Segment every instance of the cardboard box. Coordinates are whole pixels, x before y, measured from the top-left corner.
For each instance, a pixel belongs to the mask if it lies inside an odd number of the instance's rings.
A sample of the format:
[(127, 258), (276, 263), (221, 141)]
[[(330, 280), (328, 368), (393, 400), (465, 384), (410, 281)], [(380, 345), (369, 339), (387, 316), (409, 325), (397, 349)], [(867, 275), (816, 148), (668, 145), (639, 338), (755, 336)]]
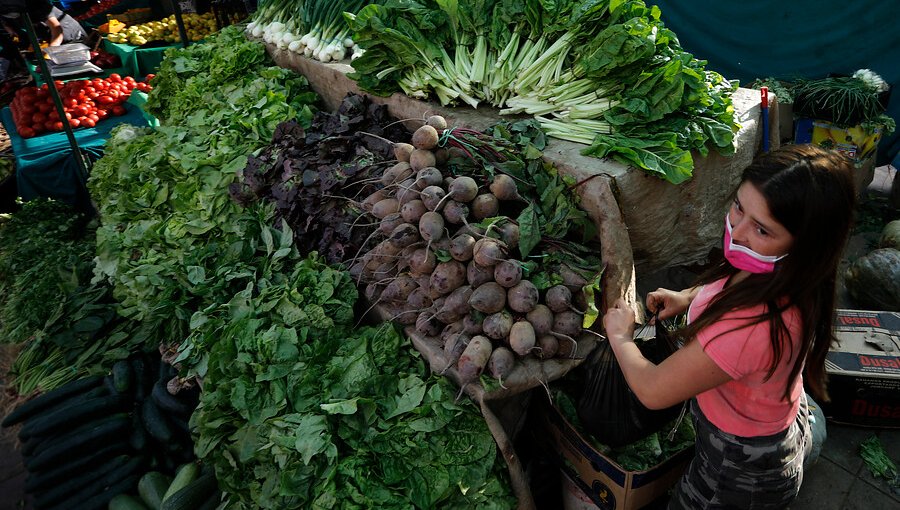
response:
[(823, 407), (826, 417), (836, 422), (857, 425), (900, 428), (900, 313), (842, 309), (837, 311), (835, 326), (836, 334), (839, 344), (829, 351), (826, 361), (826, 369), (829, 379), (828, 386), (831, 402)]
[(870, 131), (859, 125), (847, 128), (843, 128), (826, 121), (807, 118), (801, 118), (795, 122), (795, 144), (813, 144), (828, 149), (836, 150), (844, 154), (858, 165), (876, 154), (877, 146), (881, 139), (882, 130), (879, 126)]
[(644, 507), (666, 493), (679, 479), (693, 457), (693, 446), (682, 450), (670, 458), (645, 471), (628, 471), (595, 449), (588, 440), (578, 433), (559, 411), (543, 399), (533, 403), (539, 407), (539, 422), (548, 444), (560, 458), (562, 469), (576, 486), (601, 510), (634, 510)]

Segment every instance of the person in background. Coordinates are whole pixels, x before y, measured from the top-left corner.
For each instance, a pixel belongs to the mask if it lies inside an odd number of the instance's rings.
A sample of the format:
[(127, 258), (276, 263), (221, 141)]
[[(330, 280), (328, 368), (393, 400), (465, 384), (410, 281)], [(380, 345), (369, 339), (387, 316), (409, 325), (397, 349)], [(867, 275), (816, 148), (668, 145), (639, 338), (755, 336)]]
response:
[(669, 318), (687, 312), (688, 325), (675, 332), (685, 345), (657, 366), (646, 360), (633, 341), (635, 315), (622, 299), (603, 316), (607, 337), (631, 389), (648, 409), (664, 408), (689, 399), (696, 432), (695, 456), (670, 499), (669, 509), (784, 509), (796, 496), (802, 481), (804, 459), (812, 450), (806, 386), (819, 401), (827, 401), (824, 360), (832, 342), (837, 268), (850, 231), (855, 199), (853, 168), (847, 157), (809, 145), (794, 145), (762, 155), (744, 171), (729, 211), (724, 217), (724, 259), (699, 278), (697, 286), (679, 291), (659, 289), (647, 295), (646, 304), (651, 311), (661, 309), (660, 318)]
[[(38, 37), (44, 37), (50, 46), (79, 42), (83, 42), (87, 37), (87, 33), (77, 20), (62, 11), (45, 0), (28, 0), (25, 9), (31, 19)], [(0, 0), (0, 6), (4, 28), (12, 36), (18, 36), (20, 40), (27, 40), (21, 33), (24, 21), (17, 11), (7, 8), (13, 4), (21, 4), (21, 2), (9, 2)]]

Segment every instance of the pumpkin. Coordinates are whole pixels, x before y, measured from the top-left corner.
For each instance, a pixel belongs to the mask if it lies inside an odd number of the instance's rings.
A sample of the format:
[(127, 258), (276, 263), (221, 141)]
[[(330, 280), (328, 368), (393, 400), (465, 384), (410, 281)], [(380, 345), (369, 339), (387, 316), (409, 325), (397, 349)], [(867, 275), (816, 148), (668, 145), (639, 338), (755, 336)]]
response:
[(859, 307), (864, 309), (886, 311), (900, 311), (900, 250), (892, 248), (879, 248), (854, 261), (847, 270), (844, 279), (846, 288), (853, 302)]
[(900, 251), (900, 220), (894, 220), (887, 224), (882, 231), (879, 243), (879, 247), (884, 248), (893, 248)]

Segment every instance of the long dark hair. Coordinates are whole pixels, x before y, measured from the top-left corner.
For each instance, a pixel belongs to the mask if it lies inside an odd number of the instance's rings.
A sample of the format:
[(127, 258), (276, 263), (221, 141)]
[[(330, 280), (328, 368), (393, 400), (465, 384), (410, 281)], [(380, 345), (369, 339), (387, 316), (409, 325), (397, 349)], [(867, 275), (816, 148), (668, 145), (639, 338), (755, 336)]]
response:
[[(834, 339), (832, 326), (835, 302), (837, 268), (850, 231), (853, 212), (856, 202), (852, 163), (842, 154), (809, 145), (790, 145), (760, 156), (743, 172), (741, 183), (750, 182), (765, 197), (771, 215), (793, 235), (793, 244), (787, 257), (779, 261), (773, 273), (753, 274), (720, 292), (698, 318), (677, 333), (685, 340), (693, 339), (699, 331), (713, 324), (729, 311), (764, 304), (764, 312), (752, 319), (754, 323), (768, 322), (774, 357), (766, 378), (771, 377), (785, 355), (784, 350), (792, 345), (781, 313), (796, 305), (802, 321), (802, 336), (799, 355), (795, 359), (784, 395), (785, 401), (790, 399), (789, 390), (804, 366), (804, 382), (816, 398), (828, 402), (824, 365), (827, 352)], [(699, 278), (698, 284), (708, 283), (732, 276), (739, 271), (723, 259)], [(787, 360), (794, 354), (788, 351)]]

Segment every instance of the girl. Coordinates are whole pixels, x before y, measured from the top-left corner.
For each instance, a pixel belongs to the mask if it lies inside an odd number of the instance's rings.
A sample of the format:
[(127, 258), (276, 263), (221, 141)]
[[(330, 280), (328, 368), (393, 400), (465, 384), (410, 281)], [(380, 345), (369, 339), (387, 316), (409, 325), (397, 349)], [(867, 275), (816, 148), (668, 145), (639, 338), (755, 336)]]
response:
[(696, 432), (696, 454), (669, 503), (669, 509), (783, 508), (795, 498), (802, 480), (802, 463), (811, 446), (804, 382), (816, 398), (826, 401), (824, 361), (833, 337), (832, 326), (837, 268), (849, 233), (855, 196), (852, 165), (843, 155), (810, 146), (789, 146), (763, 155), (745, 170), (725, 221), (724, 260), (702, 276), (696, 287), (677, 292), (661, 288), (646, 297), (649, 310), (661, 308), (660, 319), (688, 312), (688, 325), (677, 333), (685, 345), (658, 366), (645, 359), (633, 341), (634, 315), (621, 299), (603, 319), (609, 341), (631, 389), (648, 409), (664, 408), (690, 398)]

